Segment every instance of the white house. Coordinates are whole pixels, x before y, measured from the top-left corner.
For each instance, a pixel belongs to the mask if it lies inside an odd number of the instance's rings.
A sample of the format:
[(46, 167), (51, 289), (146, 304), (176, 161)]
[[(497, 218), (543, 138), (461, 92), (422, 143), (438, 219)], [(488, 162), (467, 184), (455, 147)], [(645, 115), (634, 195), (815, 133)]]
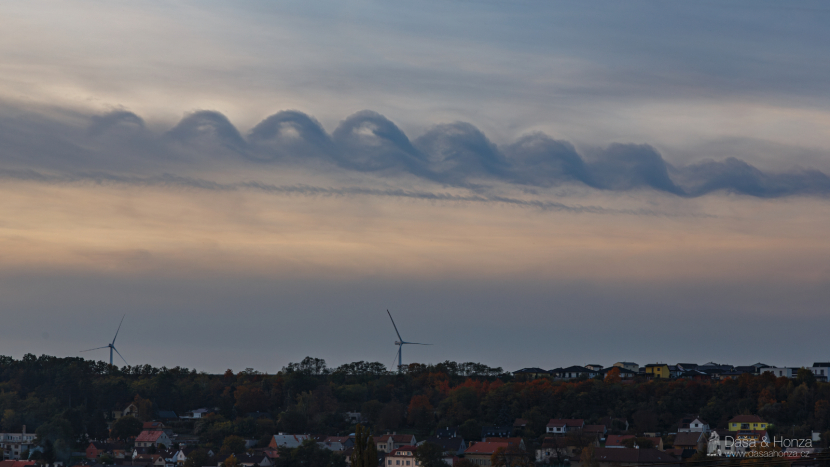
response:
[(762, 374), (767, 373), (772, 373), (774, 376), (779, 377), (796, 378), (798, 371), (803, 368), (812, 372), (818, 381), (826, 381), (830, 375), (830, 368), (826, 367), (783, 367), (779, 368), (773, 367), (768, 367), (760, 370)]
[(28, 451), (32, 448), (35, 442), (35, 433), (26, 433), (26, 428), (25, 424), (22, 428), (22, 433), (0, 433), (0, 449), (2, 449), (2, 460), (19, 460), (23, 452)]

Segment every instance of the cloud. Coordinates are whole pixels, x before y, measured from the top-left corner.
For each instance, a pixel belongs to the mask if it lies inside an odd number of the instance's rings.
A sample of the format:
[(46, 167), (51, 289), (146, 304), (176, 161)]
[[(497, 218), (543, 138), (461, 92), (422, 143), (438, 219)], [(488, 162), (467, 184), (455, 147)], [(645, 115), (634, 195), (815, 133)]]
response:
[(461, 122), (435, 125), (413, 140), (384, 115), (366, 109), (346, 117), (330, 135), (315, 118), (296, 110), (278, 112), (262, 120), (244, 136), (222, 112), (203, 110), (191, 113), (166, 132), (150, 131), (141, 117), (124, 109), (74, 120), (28, 115), (0, 116), (0, 139), (5, 149), (0, 155), (0, 161), (9, 170), (31, 169), (80, 173), (120, 173), (141, 178), (165, 173), (186, 178), (198, 173), (208, 159), (263, 174), (280, 172), (281, 167), (299, 167), (351, 174), (351, 180), (359, 180), (362, 174), (374, 173), (371, 180), (381, 179), (395, 189), (405, 177), (447, 187), (468, 188), (492, 201), (495, 186), (546, 188), (568, 185), (582, 186), (607, 192), (656, 191), (682, 197), (696, 197), (718, 192), (728, 192), (762, 198), (799, 195), (824, 197), (830, 194), (830, 177), (820, 171), (807, 168), (784, 172), (767, 172), (733, 157), (722, 161), (708, 160), (685, 166), (671, 166), (655, 148), (647, 144), (612, 144), (583, 156), (572, 144), (541, 133), (528, 134), (509, 144), (498, 146), (472, 124)]

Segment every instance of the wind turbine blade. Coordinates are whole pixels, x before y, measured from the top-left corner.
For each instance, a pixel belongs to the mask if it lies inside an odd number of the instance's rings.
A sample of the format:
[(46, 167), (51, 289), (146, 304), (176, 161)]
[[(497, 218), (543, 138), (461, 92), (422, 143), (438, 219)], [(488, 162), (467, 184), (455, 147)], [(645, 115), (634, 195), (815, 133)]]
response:
[(101, 347), (90, 349), (79, 351), (82, 352), (86, 352), (94, 350), (105, 349), (103, 348), (107, 348), (110, 346), (104, 346), (102, 347)]
[(123, 360), (125, 364), (130, 365), (127, 362), (117, 349), (113, 346), (112, 348), (119, 356)]
[(126, 315), (125, 315), (121, 317), (123, 318), (119, 324), (117, 331), (113, 340), (112, 343), (114, 346), (114, 343), (120, 330), (120, 328)]
[(434, 345), (432, 344), (418, 343), (410, 342), (402, 342), (402, 344), (419, 345)]
[(392, 320), (391, 314), (388, 309), (387, 312), (389, 315), (390, 319), (392, 322), (393, 326), (395, 329), (396, 333), (398, 336), (400, 341), (402, 342), (403, 340), (398, 331), (393, 319)]

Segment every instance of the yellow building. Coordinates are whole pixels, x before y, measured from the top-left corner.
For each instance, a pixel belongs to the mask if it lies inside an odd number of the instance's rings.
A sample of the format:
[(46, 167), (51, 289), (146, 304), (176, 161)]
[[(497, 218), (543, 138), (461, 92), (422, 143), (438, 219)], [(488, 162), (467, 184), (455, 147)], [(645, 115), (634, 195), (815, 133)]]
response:
[(752, 430), (767, 430), (768, 424), (759, 417), (755, 415), (738, 415), (728, 421), (728, 427), (729, 431)]
[(649, 364), (645, 366), (645, 371), (647, 375), (650, 374), (655, 378), (660, 378), (669, 379), (671, 375), (670, 374), (669, 366), (666, 364)]

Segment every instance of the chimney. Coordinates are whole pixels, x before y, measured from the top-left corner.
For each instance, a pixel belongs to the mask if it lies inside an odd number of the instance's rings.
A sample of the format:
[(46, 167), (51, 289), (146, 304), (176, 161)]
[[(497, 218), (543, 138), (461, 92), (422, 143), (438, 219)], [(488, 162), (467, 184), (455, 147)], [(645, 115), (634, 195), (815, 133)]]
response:
[(26, 434), (26, 425), (22, 425), (22, 434)]

